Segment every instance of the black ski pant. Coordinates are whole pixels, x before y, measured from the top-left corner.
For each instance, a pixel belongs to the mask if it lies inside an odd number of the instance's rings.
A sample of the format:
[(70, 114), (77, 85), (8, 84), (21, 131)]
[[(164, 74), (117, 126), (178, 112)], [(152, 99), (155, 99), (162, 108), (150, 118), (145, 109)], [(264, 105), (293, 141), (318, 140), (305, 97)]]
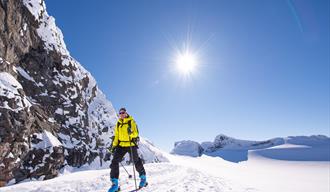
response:
[(110, 175), (111, 179), (114, 178), (119, 178), (119, 164), (122, 160), (126, 153), (129, 153), (131, 161), (133, 160), (135, 167), (140, 176), (146, 174), (141, 158), (138, 155), (138, 150), (137, 152), (138, 147), (137, 146), (133, 146), (132, 148), (133, 158), (131, 155), (130, 147), (122, 147), (118, 146), (115, 151), (113, 155), (113, 158), (110, 167), (111, 168)]

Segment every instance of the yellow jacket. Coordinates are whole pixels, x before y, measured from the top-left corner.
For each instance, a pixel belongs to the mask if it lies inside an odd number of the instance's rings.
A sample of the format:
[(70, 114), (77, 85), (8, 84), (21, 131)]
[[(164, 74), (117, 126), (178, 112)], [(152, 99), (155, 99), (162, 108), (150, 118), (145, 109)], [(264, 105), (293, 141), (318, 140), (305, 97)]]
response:
[[(128, 116), (128, 117), (122, 120), (123, 119), (119, 119), (116, 125), (115, 130), (114, 138), (112, 147), (113, 146), (114, 147), (118, 146), (125, 147), (135, 146), (136, 145), (132, 142), (131, 142), (133, 138), (137, 138), (139, 135), (138, 131), (137, 126), (134, 120), (131, 116)], [(129, 135), (128, 131), (129, 127), (129, 123), (131, 127), (131, 134)]]

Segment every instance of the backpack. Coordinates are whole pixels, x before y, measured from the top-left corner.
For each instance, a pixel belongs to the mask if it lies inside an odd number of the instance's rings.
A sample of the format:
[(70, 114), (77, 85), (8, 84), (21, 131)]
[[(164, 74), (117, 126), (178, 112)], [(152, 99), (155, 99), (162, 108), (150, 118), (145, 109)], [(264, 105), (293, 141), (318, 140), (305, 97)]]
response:
[[(135, 141), (132, 140), (133, 143), (137, 146), (138, 146), (139, 138), (139, 136), (138, 136)], [(128, 126), (128, 129), (131, 130), (131, 121), (133, 120), (130, 120), (127, 122)], [(118, 121), (117, 123), (117, 127), (121, 126), (119, 125), (121, 124), (122, 127), (124, 124), (127, 124), (125, 123), (121, 123)], [(138, 135), (139, 135), (139, 131), (138, 126), (136, 123), (136, 128)], [(118, 145), (119, 145), (121, 141), (119, 140), (117, 141), (119, 141)], [(119, 128), (118, 131), (119, 133)]]

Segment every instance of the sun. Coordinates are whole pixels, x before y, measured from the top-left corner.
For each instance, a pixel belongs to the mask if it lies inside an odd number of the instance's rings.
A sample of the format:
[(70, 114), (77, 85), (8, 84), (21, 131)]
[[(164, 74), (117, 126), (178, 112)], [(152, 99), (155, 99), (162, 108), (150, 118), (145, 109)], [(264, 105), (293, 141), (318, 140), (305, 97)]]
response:
[(179, 53), (177, 56), (175, 64), (178, 71), (185, 75), (189, 75), (193, 73), (196, 69), (197, 65), (197, 60), (196, 56), (192, 53), (188, 51), (187, 51), (183, 53)]

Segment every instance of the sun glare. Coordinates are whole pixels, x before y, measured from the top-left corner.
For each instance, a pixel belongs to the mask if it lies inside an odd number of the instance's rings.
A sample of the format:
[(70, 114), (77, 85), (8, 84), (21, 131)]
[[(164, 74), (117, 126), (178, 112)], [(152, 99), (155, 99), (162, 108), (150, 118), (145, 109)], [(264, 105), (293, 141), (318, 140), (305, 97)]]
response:
[(195, 55), (189, 52), (184, 52), (186, 53), (180, 53), (177, 55), (176, 62), (176, 66), (179, 72), (183, 73), (184, 75), (188, 75), (193, 73), (196, 69), (197, 63), (197, 59)]

